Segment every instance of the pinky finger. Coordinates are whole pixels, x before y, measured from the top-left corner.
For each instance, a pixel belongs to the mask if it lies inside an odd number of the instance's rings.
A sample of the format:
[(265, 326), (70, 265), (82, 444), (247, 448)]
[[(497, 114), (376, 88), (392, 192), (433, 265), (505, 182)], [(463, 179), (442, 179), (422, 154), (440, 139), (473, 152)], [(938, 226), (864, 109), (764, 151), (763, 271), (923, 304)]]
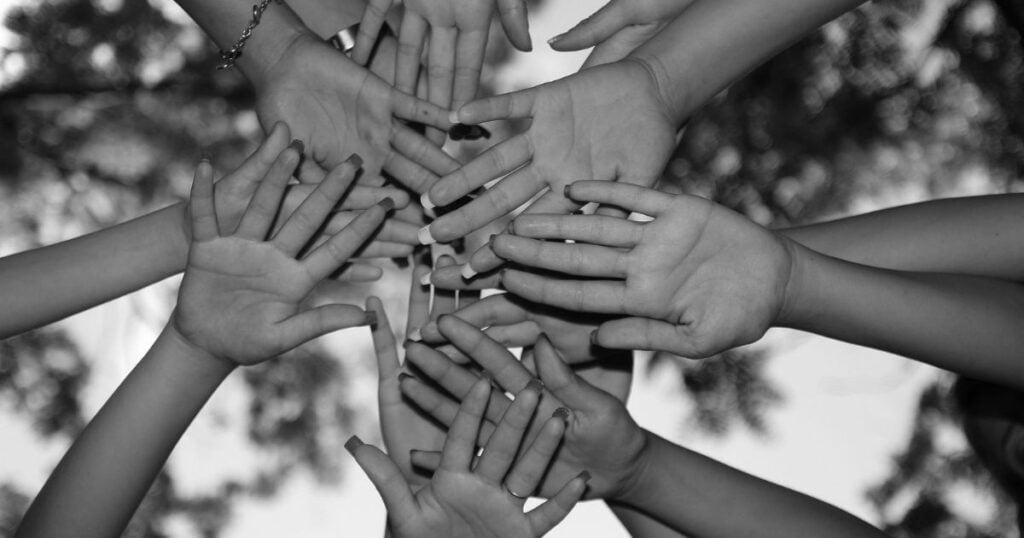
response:
[(366, 312), (356, 306), (337, 304), (328, 304), (301, 312), (281, 322), (281, 327), (284, 332), (282, 343), (290, 348), (331, 332), (346, 328), (374, 324), (376, 320), (376, 313)]
[(204, 157), (197, 166), (195, 174), (189, 201), (190, 206), (192, 237), (193, 241), (208, 241), (218, 236), (218, 225), (214, 201), (213, 170), (208, 158)]
[(588, 471), (583, 471), (571, 480), (550, 499), (528, 513), (527, 517), (535, 535), (541, 536), (547, 533), (563, 520), (582, 498), (585, 492), (587, 482), (590, 477)]

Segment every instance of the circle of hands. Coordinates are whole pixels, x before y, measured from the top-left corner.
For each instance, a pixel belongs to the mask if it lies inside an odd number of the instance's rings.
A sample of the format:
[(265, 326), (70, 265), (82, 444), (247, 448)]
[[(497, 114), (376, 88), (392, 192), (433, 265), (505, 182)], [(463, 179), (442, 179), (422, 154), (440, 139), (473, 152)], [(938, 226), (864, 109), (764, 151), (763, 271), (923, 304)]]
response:
[[(172, 326), (187, 343), (233, 366), (262, 362), (316, 337), (346, 327), (370, 325), (378, 364), (381, 430), (387, 454), (353, 437), (346, 446), (380, 492), (388, 509), (388, 528), (393, 536), (539, 536), (553, 528), (581, 498), (617, 498), (628, 494), (644, 461), (648, 437), (626, 412), (634, 349), (660, 350), (700, 358), (756, 339), (784, 313), (786, 287), (792, 267), (791, 244), (739, 216), (704, 199), (652, 190), (675, 147), (678, 127), (659, 93), (652, 66), (629, 55), (691, 3), (665, 0), (615, 0), (550, 43), (557, 51), (595, 47), (580, 72), (540, 86), (490, 98), (476, 99), (491, 18), (496, 12), (512, 45), (530, 50), (524, 0), (405, 1), (396, 37), (380, 35), (393, 0), (369, 0), (351, 59), (312, 37), (298, 37), (255, 80), (259, 120), (271, 128), (264, 143), (238, 169), (214, 184), (211, 164), (200, 163), (187, 210), (191, 247)], [(413, 267), (404, 345), (399, 347), (380, 299), (369, 297), (365, 309), (343, 304), (316, 304), (314, 290), (328, 278), (369, 282), (382, 274), (368, 259), (410, 256), (418, 244), (445, 243), (490, 230), (507, 221), (509, 226), (462, 260), (446, 255)], [(530, 119), (528, 127), (462, 164), (441, 149), (445, 130), (492, 121)], [(524, 500), (534, 494), (549, 500), (524, 514)], [(479, 289), (502, 288), (507, 292), (480, 298)], [(573, 212), (588, 203), (599, 207), (595, 213)], [(508, 348), (524, 348), (519, 359)]]

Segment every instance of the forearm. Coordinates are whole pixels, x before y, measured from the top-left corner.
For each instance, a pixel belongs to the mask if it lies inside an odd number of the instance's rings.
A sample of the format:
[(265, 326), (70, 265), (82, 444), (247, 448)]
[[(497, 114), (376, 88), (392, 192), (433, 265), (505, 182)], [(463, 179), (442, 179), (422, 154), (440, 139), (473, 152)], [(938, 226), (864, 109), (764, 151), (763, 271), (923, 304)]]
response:
[(227, 363), (198, 354), (172, 330), (166, 328), (152, 348), (101, 409), (68, 451), (29, 509), (15, 536), (22, 537), (120, 536), (177, 441), (203, 405), (233, 368)]
[(727, 86), (807, 33), (860, 4), (865, 0), (697, 0), (658, 34), (627, 57), (643, 61), (650, 68), (658, 86), (658, 90), (671, 117), (680, 125), (698, 108)]
[(791, 243), (793, 254), (793, 266), (783, 306), (776, 324), (816, 333), (821, 335), (902, 355), (969, 376), (1024, 388), (1024, 330), (1024, 286), (1014, 282), (975, 276), (892, 271), (846, 262)]
[(649, 432), (645, 432), (649, 440), (641, 470), (632, 486), (617, 500), (655, 517), (686, 535), (696, 538), (748, 536), (791, 538), (795, 536), (876, 537), (884, 535), (866, 523), (837, 508), (802, 494), (763, 480), (676, 445)]
[(620, 503), (608, 502), (608, 506), (616, 517), (623, 525), (631, 537), (640, 538), (686, 538), (685, 535), (645, 513)]
[(859, 264), (895, 270), (966, 274), (1018, 281), (1024, 280), (1024, 194), (1002, 195), (946, 199), (896, 207), (828, 222), (781, 230), (780, 233), (817, 252)]
[(181, 271), (185, 266), (188, 246), (183, 227), (184, 204), (177, 204), (142, 217), (58, 244), (0, 258), (0, 294), (6, 307), (0, 311), (0, 339), (48, 324), (143, 287)]

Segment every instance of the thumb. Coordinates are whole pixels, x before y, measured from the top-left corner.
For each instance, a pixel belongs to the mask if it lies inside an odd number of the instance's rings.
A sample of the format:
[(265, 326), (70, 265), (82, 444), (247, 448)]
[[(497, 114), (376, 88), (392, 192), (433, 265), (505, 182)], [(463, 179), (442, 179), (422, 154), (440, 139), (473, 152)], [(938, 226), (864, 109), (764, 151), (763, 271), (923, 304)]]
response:
[(592, 335), (592, 342), (596, 345), (611, 349), (649, 350), (670, 352), (685, 357), (698, 358), (710, 355), (698, 349), (685, 332), (685, 327), (649, 318), (632, 317), (613, 320), (603, 323)]
[(574, 51), (592, 47), (604, 41), (623, 28), (632, 23), (625, 3), (618, 0), (613, 0), (568, 31), (550, 40), (549, 43), (554, 50), (561, 51)]
[(416, 502), (413, 492), (398, 466), (389, 457), (376, 447), (365, 444), (356, 436), (352, 436), (345, 444), (345, 448), (353, 457), (368, 477), (380, 494), (389, 514), (398, 519), (408, 518), (410, 513), (416, 511)]
[(546, 336), (542, 335), (534, 346), (534, 358), (538, 375), (546, 388), (562, 402), (573, 410), (589, 411), (595, 408), (602, 398), (615, 398), (609, 394), (595, 387), (580, 377), (564, 362)]

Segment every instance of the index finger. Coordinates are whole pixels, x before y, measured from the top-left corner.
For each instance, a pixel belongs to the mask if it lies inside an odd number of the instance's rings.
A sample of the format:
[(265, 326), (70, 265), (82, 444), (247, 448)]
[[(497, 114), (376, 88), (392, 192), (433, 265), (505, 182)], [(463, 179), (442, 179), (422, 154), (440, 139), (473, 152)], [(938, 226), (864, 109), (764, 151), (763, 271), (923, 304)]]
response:
[(506, 391), (517, 393), (525, 387), (533, 377), (508, 350), (475, 327), (451, 315), (440, 318), (438, 326), (442, 334), (459, 349), (469, 356), (494, 377), (495, 381)]
[(486, 378), (481, 378), (473, 387), (463, 401), (449, 429), (442, 452), (441, 468), (456, 472), (464, 472), (468, 471), (475, 453), (477, 436), (487, 405), (491, 389), (491, 385)]
[(591, 202), (618, 207), (631, 211), (654, 217), (658, 216), (672, 207), (673, 196), (653, 189), (628, 183), (607, 181), (584, 180), (576, 182), (566, 187), (565, 196), (579, 202)]
[(452, 120), (457, 119), (459, 123), (468, 124), (477, 124), (492, 120), (524, 118), (533, 116), (533, 107), (539, 92), (538, 88), (534, 87), (467, 103), (453, 113)]
[(532, 49), (531, 39), (529, 33), (528, 14), (526, 4), (524, 0), (498, 0), (497, 2), (499, 17), (507, 37), (514, 47), (521, 51), (528, 52)]

